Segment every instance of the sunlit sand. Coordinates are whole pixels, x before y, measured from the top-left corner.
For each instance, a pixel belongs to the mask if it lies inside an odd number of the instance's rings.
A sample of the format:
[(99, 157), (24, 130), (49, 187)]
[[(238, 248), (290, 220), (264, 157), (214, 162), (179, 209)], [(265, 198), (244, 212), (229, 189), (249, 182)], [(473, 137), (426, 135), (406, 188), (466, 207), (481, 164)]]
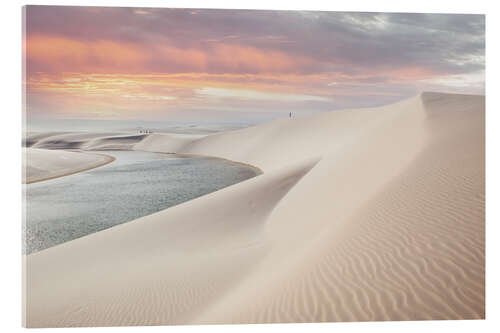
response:
[(257, 126), (200, 137), (184, 137), (156, 134), (115, 137), (103, 135), (80, 138), (79, 148), (88, 152), (43, 151), (45, 137), (35, 142), (27, 155), (28, 182), (75, 172), (107, 162), (105, 156), (92, 154), (91, 150), (121, 149), (214, 156), (252, 165), (263, 170), (262, 175), (151, 215), (26, 256), (25, 324), (30, 327), (237, 323), (447, 319), (484, 319), (484, 96), (424, 93), (411, 99), (378, 108), (338, 111), (297, 119), (286, 118)]

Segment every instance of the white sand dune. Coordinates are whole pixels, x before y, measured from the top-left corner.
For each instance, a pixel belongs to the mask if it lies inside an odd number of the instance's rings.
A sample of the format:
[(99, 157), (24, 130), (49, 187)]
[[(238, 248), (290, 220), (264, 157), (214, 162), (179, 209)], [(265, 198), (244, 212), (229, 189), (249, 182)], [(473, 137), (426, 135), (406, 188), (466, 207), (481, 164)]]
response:
[(60, 135), (65, 134), (65, 132), (57, 132), (51, 131), (53, 132), (28, 132), (23, 134), (23, 146), (26, 147), (31, 147), (36, 144), (36, 143), (45, 139), (45, 138), (52, 137)]
[(25, 324), (29, 327), (233, 323), (446, 319), (484, 319), (484, 97), (425, 93), (412, 99), (380, 108), (339, 111), (301, 119), (285, 119), (254, 127), (192, 139), (153, 134), (136, 143), (133, 149), (217, 156), (254, 165), (265, 171), (260, 176), (149, 216), (26, 256)]
[(144, 134), (107, 132), (105, 133), (83, 132), (75, 132), (73, 133), (65, 133), (46, 136), (40, 134), (28, 136), (25, 141), (30, 143), (30, 147), (34, 148), (49, 149), (70, 149), (93, 150), (132, 150), (133, 146), (148, 136)]
[(106, 155), (57, 150), (53, 150), (30, 148), (23, 148), (23, 183), (31, 183), (54, 178), (94, 168), (108, 163), (114, 160), (114, 158)]
[(118, 136), (122, 133), (111, 133), (113, 132), (105, 133), (81, 132), (67, 132), (63, 133), (57, 133), (53, 135), (48, 136), (39, 134), (37, 135), (29, 135), (25, 140), (30, 143), (30, 147), (34, 148), (47, 149), (79, 149), (90, 142), (94, 139), (101, 138), (109, 136)]
[(148, 136), (145, 134), (125, 134), (123, 135), (115, 135), (100, 137), (102, 136), (96, 137), (82, 144), (80, 148), (84, 150), (132, 150), (135, 145), (139, 143)]

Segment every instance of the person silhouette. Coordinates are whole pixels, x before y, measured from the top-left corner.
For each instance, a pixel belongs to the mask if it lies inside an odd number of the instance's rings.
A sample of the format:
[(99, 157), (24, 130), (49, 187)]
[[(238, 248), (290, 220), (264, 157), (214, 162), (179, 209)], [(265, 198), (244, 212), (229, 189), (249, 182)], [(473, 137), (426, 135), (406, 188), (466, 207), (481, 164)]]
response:
[(291, 111), (289, 114), (289, 118), (291, 118), (292, 114)]

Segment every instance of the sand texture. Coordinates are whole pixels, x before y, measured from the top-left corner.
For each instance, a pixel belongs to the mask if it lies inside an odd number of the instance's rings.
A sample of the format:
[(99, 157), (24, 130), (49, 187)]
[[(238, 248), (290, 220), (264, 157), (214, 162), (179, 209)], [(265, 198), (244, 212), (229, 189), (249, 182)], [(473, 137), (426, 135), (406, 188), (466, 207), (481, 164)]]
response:
[(292, 322), (446, 319), (479, 319), (485, 316), (484, 253), (484, 97), (477, 96), (424, 93), (408, 100), (379, 108), (337, 111), (304, 118), (284, 119), (249, 128), (189, 139), (162, 134), (151, 134), (135, 142), (91, 139), (81, 144), (88, 149), (110, 145), (139, 150), (215, 156), (253, 165), (265, 171), (262, 175), (160, 212), (29, 255), (25, 257), (25, 325), (29, 327)]

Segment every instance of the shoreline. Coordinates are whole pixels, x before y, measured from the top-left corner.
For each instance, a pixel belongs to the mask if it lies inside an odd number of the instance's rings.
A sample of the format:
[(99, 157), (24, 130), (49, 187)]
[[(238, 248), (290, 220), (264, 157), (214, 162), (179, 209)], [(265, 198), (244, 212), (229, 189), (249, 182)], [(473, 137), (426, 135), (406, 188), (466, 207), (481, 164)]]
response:
[[(99, 155), (104, 157), (108, 159), (105, 161), (96, 165), (82, 169), (76, 170), (61, 174), (53, 176), (27, 181), (24, 181), (21, 183), (27, 185), (49, 180), (50, 180), (67, 176), (82, 172), (88, 171), (96, 168), (101, 167), (115, 161), (116, 158), (112, 156), (103, 154), (96, 154), (94, 155)], [(23, 170), (23, 173), (26, 173), (26, 170)], [(80, 152), (79, 153), (85, 154), (86, 153)], [(71, 151), (73, 152), (77, 152), (78, 151)], [(66, 150), (69, 151), (71, 150)]]
[[(260, 172), (261, 173), (256, 175), (259, 175), (264, 174), (264, 171), (260, 168), (254, 165), (247, 163), (216, 156), (199, 154), (182, 153), (168, 152), (164, 152), (144, 151), (147, 152), (152, 152), (162, 154), (171, 155), (175, 155), (182, 158), (183, 157), (187, 158), (192, 157), (206, 158), (223, 160), (224, 161), (239, 164), (256, 170)], [(131, 150), (134, 151), (143, 151), (141, 150)]]
[[(199, 154), (178, 153), (172, 152), (157, 152), (142, 150), (130, 150), (124, 149), (120, 151), (143, 152), (148, 152), (161, 154), (168, 155), (174, 155), (181, 158), (197, 157), (201, 158), (216, 159), (245, 166), (253, 169), (258, 172), (256, 176), (264, 174), (264, 171), (260, 168), (254, 165), (247, 163), (216, 156)], [(83, 172), (106, 165), (116, 160), (116, 158), (112, 156), (99, 153), (93, 153), (96, 155), (100, 155), (109, 159), (101, 164), (100, 164), (87, 168), (66, 173), (55, 176), (48, 177), (21, 183), (24, 184), (31, 184), (67, 176), (78, 173)], [(62, 150), (64, 151), (79, 152), (84, 154), (86, 153), (81, 151), (67, 150)], [(115, 149), (119, 151), (121, 149)]]

